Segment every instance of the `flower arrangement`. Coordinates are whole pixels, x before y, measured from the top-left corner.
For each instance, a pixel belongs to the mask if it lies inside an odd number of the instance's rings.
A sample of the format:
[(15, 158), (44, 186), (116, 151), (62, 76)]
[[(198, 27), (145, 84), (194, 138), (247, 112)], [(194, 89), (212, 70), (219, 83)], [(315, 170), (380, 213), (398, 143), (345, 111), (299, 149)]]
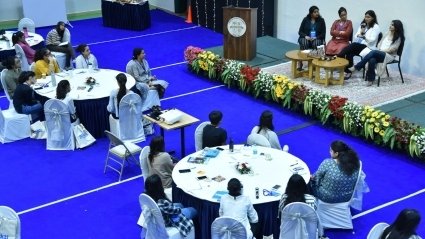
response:
[(91, 77), (87, 77), (86, 80), (86, 84), (88, 85), (92, 85), (96, 84), (96, 82), (95, 78)]
[[(299, 84), (293, 81), (286, 76), (278, 74), (270, 74), (262, 71), (258, 68), (233, 60), (224, 59), (210, 52), (197, 47), (189, 46), (185, 51), (185, 58), (188, 62), (189, 69), (198, 74), (206, 74), (211, 79), (219, 80), (229, 87), (235, 87), (251, 94), (255, 97), (261, 97), (267, 100), (270, 99), (279, 104), (290, 109), (295, 110), (301, 109), (303, 113), (319, 120), (324, 124), (331, 124), (350, 134), (373, 140), (374, 143), (392, 148), (396, 147), (409, 153), (413, 157), (425, 157), (425, 129), (405, 121), (398, 118), (391, 118), (391, 116), (381, 111), (375, 109), (369, 106), (364, 106), (350, 101), (346, 98), (338, 96), (333, 96), (316, 89), (309, 88), (303, 84)], [(329, 117), (333, 115), (333, 120), (328, 122)]]
[(248, 163), (244, 162), (245, 163), (240, 163), (238, 162), (237, 166), (236, 164), (236, 169), (242, 174), (248, 174), (252, 173), (252, 171), (251, 167)]

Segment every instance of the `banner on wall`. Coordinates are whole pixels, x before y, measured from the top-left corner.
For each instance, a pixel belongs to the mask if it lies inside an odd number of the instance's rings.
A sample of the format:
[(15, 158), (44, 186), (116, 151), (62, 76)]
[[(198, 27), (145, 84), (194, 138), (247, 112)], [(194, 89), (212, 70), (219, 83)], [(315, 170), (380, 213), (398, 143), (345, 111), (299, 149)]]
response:
[(22, 0), (23, 8), (23, 14), (25, 18), (29, 18), (33, 20), (35, 24), (35, 27), (39, 27), (56, 25), (58, 21), (62, 21), (66, 23), (68, 22), (66, 8), (65, 0), (44, 0), (40, 1), (28, 0)]

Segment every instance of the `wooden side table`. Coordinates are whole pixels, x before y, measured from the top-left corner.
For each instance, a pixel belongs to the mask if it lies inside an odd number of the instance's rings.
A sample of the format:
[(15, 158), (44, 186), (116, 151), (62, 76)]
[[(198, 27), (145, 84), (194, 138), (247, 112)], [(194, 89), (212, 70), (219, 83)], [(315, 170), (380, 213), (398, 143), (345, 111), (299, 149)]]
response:
[[(329, 61), (317, 59), (314, 59), (312, 62), (313, 67), (315, 67), (315, 82), (318, 83), (325, 84), (323, 85), (327, 86), (330, 84), (337, 85), (335, 84), (343, 85), (344, 83), (344, 69), (348, 64), (348, 60), (347, 60), (343, 58), (337, 58)], [(339, 78), (334, 80), (333, 76), (333, 71), (338, 71), (339, 73)], [(321, 78), (320, 73), (320, 68), (323, 68), (325, 71), (325, 78)]]
[[(303, 53), (302, 51), (298, 50), (293, 50), (285, 53), (286, 58), (290, 59), (292, 63), (291, 68), (292, 77), (294, 78), (303, 77), (308, 77), (309, 79), (313, 79), (313, 69), (312, 62), (313, 58), (309, 57), (308, 57), (307, 53)], [(303, 61), (307, 61), (308, 63), (308, 70), (306, 71), (299, 71), (297, 68), (298, 62), (302, 62)]]

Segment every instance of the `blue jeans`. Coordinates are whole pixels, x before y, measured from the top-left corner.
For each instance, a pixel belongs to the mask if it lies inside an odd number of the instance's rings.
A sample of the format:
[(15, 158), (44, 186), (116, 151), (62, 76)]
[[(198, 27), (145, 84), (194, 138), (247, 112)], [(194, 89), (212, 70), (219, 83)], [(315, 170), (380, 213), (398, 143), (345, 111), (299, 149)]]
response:
[(173, 203), (174, 206), (180, 208), (182, 213), (185, 217), (189, 219), (194, 219), (192, 218), (196, 217), (197, 213), (196, 209), (195, 209), (192, 207), (186, 207), (186, 208), (180, 203)]
[(376, 76), (375, 72), (376, 64), (384, 62), (386, 53), (382, 51), (378, 50), (373, 50), (370, 52), (358, 63), (355, 66), (356, 69), (359, 70), (365, 67), (366, 63), (368, 63), (368, 69), (366, 73), (366, 80), (370, 81), (374, 81)]
[(25, 114), (29, 115), (30, 113), (32, 116), (32, 121), (34, 121), (36, 119), (40, 119), (40, 120), (44, 119), (41, 114), (42, 114), (43, 108), (43, 106), (39, 102), (33, 105), (22, 105), (22, 113)]

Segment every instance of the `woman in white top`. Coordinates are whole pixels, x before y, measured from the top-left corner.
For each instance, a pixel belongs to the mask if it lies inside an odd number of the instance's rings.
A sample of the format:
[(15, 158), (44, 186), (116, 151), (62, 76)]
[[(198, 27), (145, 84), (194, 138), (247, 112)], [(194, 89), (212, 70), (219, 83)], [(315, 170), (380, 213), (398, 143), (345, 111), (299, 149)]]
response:
[(72, 122), (76, 121), (77, 117), (76, 115), (76, 111), (73, 100), (68, 94), (71, 90), (70, 84), (68, 80), (63, 80), (59, 82), (56, 89), (56, 98), (60, 100), (65, 103), (68, 107), (69, 113), (70, 113), (71, 121)]
[(267, 110), (261, 114), (259, 122), (259, 125), (254, 127), (251, 132), (251, 134), (258, 134), (262, 135), (267, 138), (272, 148), (278, 149), (282, 149), (278, 138), (276, 133), (274, 132), (273, 119), (273, 115), (271, 111)]
[(242, 185), (240, 181), (235, 178), (231, 178), (228, 183), (228, 189), (227, 187), (229, 193), (221, 197), (220, 202), (219, 216), (226, 216), (231, 217), (242, 223), (245, 227), (247, 231), (248, 238), (252, 238), (253, 236), (250, 223), (258, 223), (258, 215), (251, 202), (248, 196), (242, 195)]
[(347, 74), (346, 79), (350, 78), (352, 72), (347, 69), (353, 66), (353, 57), (360, 54), (360, 53), (364, 48), (368, 47), (371, 49), (376, 49), (376, 43), (377, 45), (379, 35), (381, 31), (379, 26), (375, 12), (372, 10), (368, 10), (365, 14), (364, 19), (361, 24), (354, 36), (353, 42), (343, 49), (337, 56), (347, 59), (349, 63), (345, 70)]
[(365, 67), (366, 63), (368, 63), (368, 66), (366, 75), (366, 79), (368, 82), (368, 86), (372, 85), (375, 78), (375, 70), (377, 63), (384, 63), (378, 69), (378, 75), (382, 75), (382, 74), (386, 68), (386, 64), (394, 60), (397, 54), (399, 48), (402, 42), (404, 42), (404, 30), (402, 22), (399, 20), (393, 20), (390, 25), (388, 33), (385, 36), (378, 44), (378, 50), (373, 50), (363, 57), (363, 59), (353, 67), (348, 70), (352, 71), (359, 70)]
[(131, 92), (131, 91), (126, 88), (127, 76), (123, 73), (119, 73), (116, 77), (117, 82), (119, 87), (119, 89), (112, 90), (112, 91), (109, 98), (109, 102), (107, 106), (107, 110), (111, 113), (114, 118), (117, 119), (119, 118), (119, 103), (123, 97), (127, 94)]
[(98, 69), (98, 63), (96, 57), (92, 54), (91, 53), (89, 46), (86, 44), (80, 44), (76, 50), (81, 54), (75, 59), (77, 69)]
[(421, 239), (421, 237), (417, 235), (416, 230), (420, 222), (420, 215), (418, 211), (414, 209), (403, 209), (399, 214), (394, 222), (388, 227), (384, 231), (379, 239)]
[(309, 194), (309, 191), (306, 183), (303, 177), (298, 174), (293, 174), (290, 178), (287, 185), (285, 192), (282, 196), (279, 203), (278, 213), (278, 217), (280, 217), (280, 215), (284, 207), (289, 204), (295, 202), (301, 202), (305, 203), (311, 207), (315, 210), (317, 209), (316, 198), (313, 196)]

